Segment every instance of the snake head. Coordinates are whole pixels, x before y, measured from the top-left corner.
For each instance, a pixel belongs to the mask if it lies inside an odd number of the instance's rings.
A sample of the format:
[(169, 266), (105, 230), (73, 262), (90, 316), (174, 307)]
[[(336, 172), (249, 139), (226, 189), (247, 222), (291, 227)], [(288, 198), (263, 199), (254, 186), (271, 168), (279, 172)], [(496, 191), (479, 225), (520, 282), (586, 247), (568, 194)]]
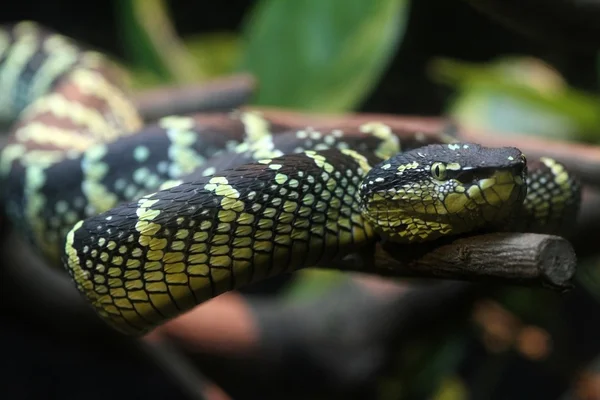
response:
[(360, 188), (360, 196), (363, 204), (362, 213), (380, 236), (395, 242), (406, 243), (429, 241), (440, 237), (474, 231), (487, 227), (502, 226), (519, 211), (527, 192), (526, 181), (527, 166), (525, 157), (518, 149), (510, 147), (490, 148), (471, 143), (454, 143), (430, 145), (399, 154), (373, 167), (366, 176)]

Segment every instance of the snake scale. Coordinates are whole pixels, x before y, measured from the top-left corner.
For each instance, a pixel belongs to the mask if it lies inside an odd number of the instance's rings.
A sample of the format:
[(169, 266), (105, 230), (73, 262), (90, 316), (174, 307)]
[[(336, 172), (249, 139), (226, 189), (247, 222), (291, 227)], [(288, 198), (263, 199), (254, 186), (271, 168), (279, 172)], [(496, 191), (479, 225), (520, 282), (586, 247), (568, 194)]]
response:
[(124, 75), (105, 55), (81, 47), (72, 40), (27, 20), (0, 29), (0, 116), (10, 127), (9, 139), (0, 156), (2, 203), (7, 217), (49, 264), (66, 268), (76, 286), (102, 319), (124, 334), (140, 335), (212, 297), (265, 278), (304, 267), (320, 265), (383, 238), (404, 247), (453, 235), (486, 230), (559, 232), (576, 218), (580, 195), (579, 181), (558, 162), (547, 158), (528, 162), (517, 148), (486, 148), (473, 143), (429, 143), (417, 134), (403, 143), (387, 125), (376, 121), (359, 126), (352, 136), (338, 129), (323, 133), (311, 127), (289, 132), (253, 111), (228, 113), (225, 124), (183, 116), (168, 116), (146, 126), (124, 88)]

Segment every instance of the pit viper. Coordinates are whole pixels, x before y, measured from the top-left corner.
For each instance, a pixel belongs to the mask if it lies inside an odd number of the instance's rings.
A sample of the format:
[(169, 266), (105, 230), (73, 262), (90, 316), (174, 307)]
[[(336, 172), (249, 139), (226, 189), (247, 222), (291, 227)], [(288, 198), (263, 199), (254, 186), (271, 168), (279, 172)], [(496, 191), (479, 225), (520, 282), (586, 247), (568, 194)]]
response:
[(518, 148), (490, 148), (454, 140), (429, 143), (421, 134), (402, 142), (389, 126), (377, 121), (360, 125), (353, 134), (341, 130), (321, 131), (311, 127), (288, 132), (253, 110), (202, 117), (168, 116), (146, 125), (127, 92), (126, 77), (108, 57), (80, 46), (75, 41), (27, 20), (0, 29), (0, 115), (10, 134), (0, 156), (2, 203), (8, 219), (49, 264), (66, 269), (76, 287), (104, 321), (125, 334), (140, 335), (217, 295), (284, 272), (322, 264), (383, 238), (407, 247), (449, 236), (487, 230), (556, 232), (573, 221), (579, 205), (580, 185), (561, 163), (546, 157), (529, 163)]

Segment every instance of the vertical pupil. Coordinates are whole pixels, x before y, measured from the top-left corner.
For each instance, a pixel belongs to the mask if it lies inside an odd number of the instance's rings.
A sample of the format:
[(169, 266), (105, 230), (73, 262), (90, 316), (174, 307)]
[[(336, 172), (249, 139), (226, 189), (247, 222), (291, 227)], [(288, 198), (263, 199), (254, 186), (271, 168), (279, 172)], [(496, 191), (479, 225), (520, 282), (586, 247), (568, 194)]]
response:
[(439, 165), (436, 165), (435, 169), (435, 173), (438, 178), (440, 175), (440, 169)]

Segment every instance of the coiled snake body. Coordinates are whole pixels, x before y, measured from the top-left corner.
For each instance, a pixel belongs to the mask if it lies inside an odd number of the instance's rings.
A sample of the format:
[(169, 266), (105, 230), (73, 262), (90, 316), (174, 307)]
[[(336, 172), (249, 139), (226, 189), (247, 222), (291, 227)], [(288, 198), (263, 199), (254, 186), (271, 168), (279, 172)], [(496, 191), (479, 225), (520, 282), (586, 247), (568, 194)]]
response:
[(119, 331), (138, 335), (214, 296), (264, 278), (303, 267), (320, 265), (372, 242), (379, 236), (405, 245), (478, 230), (523, 230), (543, 232), (557, 231), (574, 219), (579, 203), (579, 183), (560, 163), (547, 158), (528, 165), (518, 148), (492, 149), (469, 143), (428, 144), (418, 139), (403, 144), (387, 125), (375, 122), (361, 126), (359, 134), (347, 135), (343, 131), (321, 132), (310, 128), (271, 135), (278, 130), (256, 112), (233, 112), (224, 124), (199, 123), (191, 117), (168, 116), (147, 128), (122, 87), (118, 70), (100, 54), (79, 49), (71, 40), (26, 21), (0, 30), (0, 114), (13, 123), (10, 138), (1, 155), (2, 193), (6, 214), (50, 263), (64, 266), (83, 295), (91, 302), (100, 316)]

